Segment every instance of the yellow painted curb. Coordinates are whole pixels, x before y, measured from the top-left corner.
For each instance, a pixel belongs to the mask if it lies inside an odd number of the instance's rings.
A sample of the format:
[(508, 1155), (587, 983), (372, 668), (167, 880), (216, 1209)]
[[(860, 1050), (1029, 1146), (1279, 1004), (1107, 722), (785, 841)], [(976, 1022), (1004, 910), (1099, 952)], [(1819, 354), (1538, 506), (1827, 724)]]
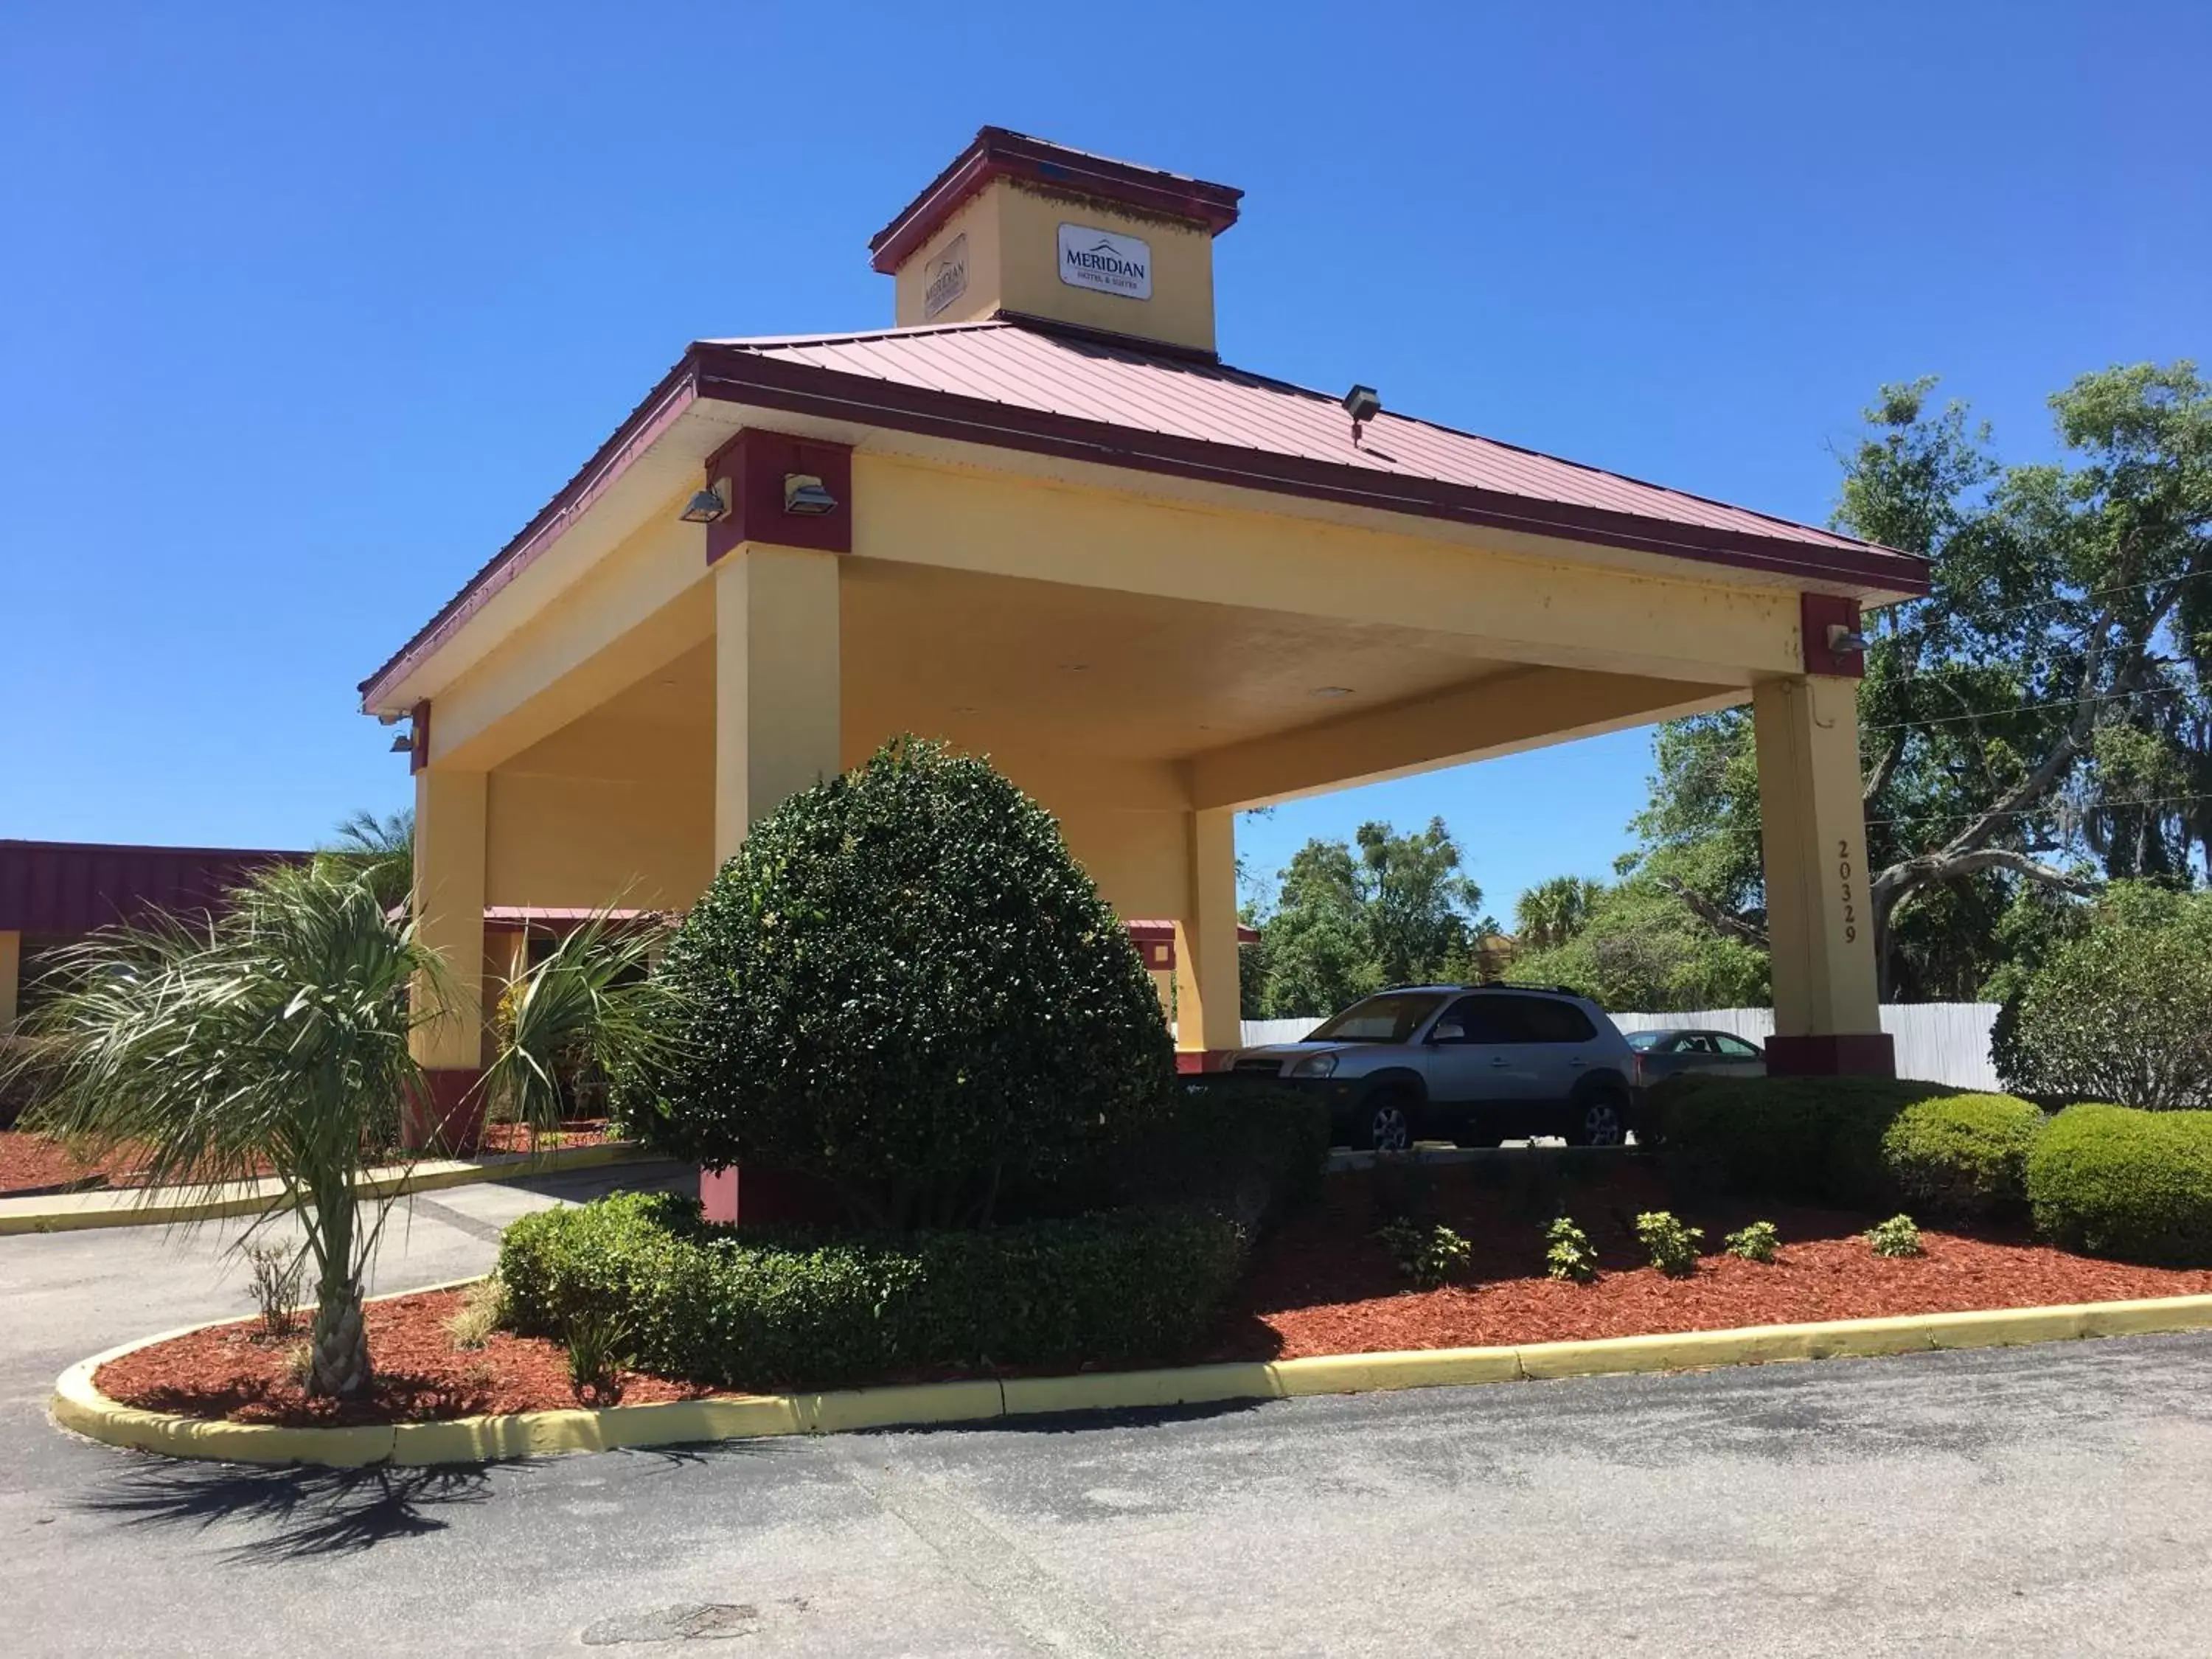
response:
[[(270, 1206), (268, 1183), (256, 1182), (245, 1189), (234, 1187), (211, 1193), (187, 1188), (104, 1189), (31, 1199), (0, 1198), (0, 1236), (127, 1226), (191, 1223), (260, 1213)], [(395, 1169), (365, 1178), (356, 1190), (368, 1197), (438, 1190), (485, 1182), (535, 1176), (647, 1160), (652, 1156), (631, 1142), (552, 1149), (536, 1154), (500, 1155), (500, 1160), (428, 1161), (405, 1171)]]
[(198, 1460), (336, 1466), (460, 1464), (609, 1449), (902, 1426), (914, 1427), (1070, 1412), (1269, 1400), (1304, 1396), (1969, 1348), (2212, 1328), (2212, 1294), (2144, 1300), (1939, 1314), (1492, 1347), (1360, 1354), (1046, 1377), (966, 1381), (793, 1395), (721, 1395), (691, 1401), (355, 1428), (287, 1428), (183, 1418), (127, 1407), (100, 1393), (92, 1379), (100, 1365), (137, 1348), (185, 1334), (178, 1330), (123, 1346), (73, 1365), (58, 1379), (51, 1412), (61, 1426), (106, 1443)]

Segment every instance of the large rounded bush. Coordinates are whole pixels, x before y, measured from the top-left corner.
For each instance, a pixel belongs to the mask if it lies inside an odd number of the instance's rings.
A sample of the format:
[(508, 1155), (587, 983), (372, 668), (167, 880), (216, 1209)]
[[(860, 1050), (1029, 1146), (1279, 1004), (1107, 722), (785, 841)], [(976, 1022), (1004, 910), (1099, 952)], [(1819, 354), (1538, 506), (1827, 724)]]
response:
[(1888, 1125), (1882, 1139), (1883, 1161), (1902, 1200), (1915, 1212), (1951, 1219), (1978, 1219), (2018, 1212), (2026, 1202), (2026, 1159), (2046, 1121), (2041, 1109), (2014, 1097), (1976, 1094), (1919, 1100), (1905, 1108)]
[(2121, 883), (2109, 890), (2073, 935), (2055, 945), (2005, 1006), (1993, 1036), (1992, 1057), (2008, 1087), (2024, 1093), (2074, 1100), (2108, 1100), (2150, 1110), (2212, 1105), (2212, 894), (2184, 894), (2138, 883)]
[(1164, 1108), (1174, 1085), (1174, 1055), (1155, 991), (1121, 924), (1066, 848), (1051, 817), (984, 762), (909, 738), (891, 744), (857, 770), (793, 796), (757, 823), (687, 917), (657, 969), (679, 994), (687, 1026), (671, 1056), (619, 1080), (620, 1115), (656, 1152), (716, 1168), (752, 1160), (826, 1177), (869, 1219), (894, 1225), (950, 1224), (987, 1218), (1006, 1176), (1046, 1174)]
[(2027, 1191), (2039, 1231), (2062, 1245), (2126, 1260), (2180, 1267), (2212, 1267), (2212, 1111), (2148, 1112), (2106, 1103), (2072, 1106), (2052, 1119), (2030, 1152), (2027, 1167)]

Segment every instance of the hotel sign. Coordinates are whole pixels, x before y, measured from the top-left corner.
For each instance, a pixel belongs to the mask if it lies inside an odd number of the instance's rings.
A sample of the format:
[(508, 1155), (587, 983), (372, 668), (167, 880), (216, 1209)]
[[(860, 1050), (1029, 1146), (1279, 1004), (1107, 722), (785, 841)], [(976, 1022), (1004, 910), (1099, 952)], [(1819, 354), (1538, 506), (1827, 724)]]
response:
[(1058, 227), (1059, 273), (1063, 283), (1139, 300), (1149, 300), (1152, 293), (1152, 259), (1148, 244), (1133, 236), (1063, 222)]
[(968, 285), (969, 255), (967, 240), (963, 231), (937, 255), (927, 261), (924, 269), (925, 288), (923, 313), (925, 320), (934, 317), (965, 294)]

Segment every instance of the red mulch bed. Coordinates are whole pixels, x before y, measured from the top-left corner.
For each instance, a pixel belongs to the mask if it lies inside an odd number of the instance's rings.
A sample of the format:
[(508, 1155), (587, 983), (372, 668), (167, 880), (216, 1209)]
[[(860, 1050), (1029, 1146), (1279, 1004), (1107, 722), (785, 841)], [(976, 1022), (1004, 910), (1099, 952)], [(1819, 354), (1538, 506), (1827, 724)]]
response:
[[(82, 1161), (65, 1145), (46, 1135), (21, 1130), (0, 1130), (0, 1195), (57, 1186), (96, 1176), (107, 1187), (132, 1188), (145, 1184), (138, 1168), (139, 1154), (131, 1147), (120, 1148), (97, 1160)], [(538, 1150), (600, 1144), (611, 1138), (603, 1118), (564, 1122), (556, 1136), (541, 1139)], [(488, 1124), (480, 1151), (486, 1153), (532, 1151), (527, 1131), (520, 1124)]]
[[(2212, 1272), (2154, 1269), (2074, 1255), (2014, 1234), (1923, 1231), (1924, 1257), (1880, 1259), (1861, 1236), (1874, 1218), (1821, 1209), (1768, 1206), (1672, 1204), (1654, 1170), (1624, 1165), (1595, 1182), (1546, 1189), (1524, 1178), (1540, 1166), (1492, 1164), (1486, 1175), (1468, 1165), (1435, 1170), (1424, 1207), (1467, 1236), (1474, 1249), (1462, 1283), (1425, 1293), (1407, 1289), (1373, 1231), (1384, 1218), (1376, 1177), (1364, 1173), (1332, 1177), (1322, 1206), (1295, 1218), (1260, 1248), (1246, 1285), (1199, 1358), (1236, 1359), (1525, 1343), (1881, 1316), (2212, 1293)], [(108, 1363), (95, 1381), (110, 1397), (145, 1408), (251, 1422), (329, 1424), (417, 1419), (572, 1407), (563, 1347), (549, 1340), (496, 1334), (481, 1351), (456, 1350), (443, 1328), (463, 1292), (441, 1291), (369, 1304), (368, 1324), (379, 1382), (371, 1400), (342, 1410), (307, 1400), (288, 1375), (288, 1342), (258, 1340), (250, 1321), (198, 1332)], [(1664, 1206), (1705, 1230), (1709, 1254), (1692, 1278), (1669, 1280), (1648, 1266), (1632, 1234), (1636, 1212)], [(1589, 1286), (1555, 1282), (1542, 1276), (1542, 1231), (1560, 1201), (1593, 1238), (1602, 1276)], [(1723, 1234), (1756, 1218), (1775, 1221), (1784, 1242), (1774, 1264), (1753, 1264), (1717, 1253)], [(715, 1390), (629, 1372), (623, 1398), (631, 1404), (705, 1396)]]
[[(1408, 1289), (1373, 1232), (1384, 1218), (1374, 1176), (1363, 1173), (1332, 1177), (1322, 1207), (1295, 1218), (1263, 1245), (1211, 1358), (1269, 1358), (1512, 1344), (1981, 1309), (2212, 1293), (2212, 1272), (2161, 1269), (2092, 1259), (2035, 1243), (2023, 1232), (1963, 1233), (1923, 1229), (1923, 1257), (1877, 1258), (1861, 1235), (1875, 1218), (1818, 1208), (1729, 1202), (1698, 1206), (1673, 1202), (1655, 1170), (1630, 1164), (1597, 1183), (1538, 1191), (1484, 1184), (1470, 1165), (1435, 1170), (1429, 1211), (1469, 1238), (1473, 1254), (1461, 1283), (1427, 1293)], [(1638, 1212), (1668, 1207), (1705, 1231), (1705, 1255), (1692, 1278), (1669, 1279), (1650, 1267), (1632, 1231)], [(1556, 1208), (1559, 1203), (1589, 1234), (1600, 1256), (1601, 1279), (1585, 1286), (1544, 1277), (1542, 1234)], [(1774, 1221), (1784, 1242), (1773, 1264), (1755, 1264), (1720, 1253), (1722, 1237), (1756, 1218)]]
[(88, 1176), (113, 1176), (127, 1169), (135, 1159), (120, 1154), (91, 1164), (81, 1161), (68, 1147), (45, 1136), (18, 1130), (0, 1131), (0, 1194), (81, 1181)]
[[(498, 1332), (479, 1350), (457, 1349), (444, 1324), (460, 1308), (465, 1292), (456, 1289), (368, 1303), (366, 1319), (376, 1379), (370, 1400), (342, 1407), (307, 1398), (289, 1375), (289, 1352), (306, 1337), (306, 1315), (294, 1337), (272, 1340), (259, 1335), (258, 1322), (243, 1322), (199, 1330), (111, 1361), (97, 1371), (94, 1383), (108, 1397), (143, 1409), (246, 1422), (325, 1426), (374, 1422), (407, 1421), (573, 1407), (564, 1349), (552, 1341)], [(623, 1403), (646, 1403), (702, 1397), (714, 1390), (635, 1373), (623, 1373)]]

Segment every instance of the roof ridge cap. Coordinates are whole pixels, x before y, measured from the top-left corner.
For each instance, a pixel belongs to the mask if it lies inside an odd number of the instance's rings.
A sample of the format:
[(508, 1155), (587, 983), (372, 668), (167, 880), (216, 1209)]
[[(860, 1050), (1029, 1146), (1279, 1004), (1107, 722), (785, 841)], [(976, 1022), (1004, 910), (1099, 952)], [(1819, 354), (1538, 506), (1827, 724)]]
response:
[(817, 333), (801, 333), (745, 337), (702, 337), (691, 342), (695, 346), (759, 347), (837, 344), (885, 338), (992, 330), (1009, 326), (997, 317), (969, 319), (957, 322), (886, 326), (872, 329), (851, 329)]

